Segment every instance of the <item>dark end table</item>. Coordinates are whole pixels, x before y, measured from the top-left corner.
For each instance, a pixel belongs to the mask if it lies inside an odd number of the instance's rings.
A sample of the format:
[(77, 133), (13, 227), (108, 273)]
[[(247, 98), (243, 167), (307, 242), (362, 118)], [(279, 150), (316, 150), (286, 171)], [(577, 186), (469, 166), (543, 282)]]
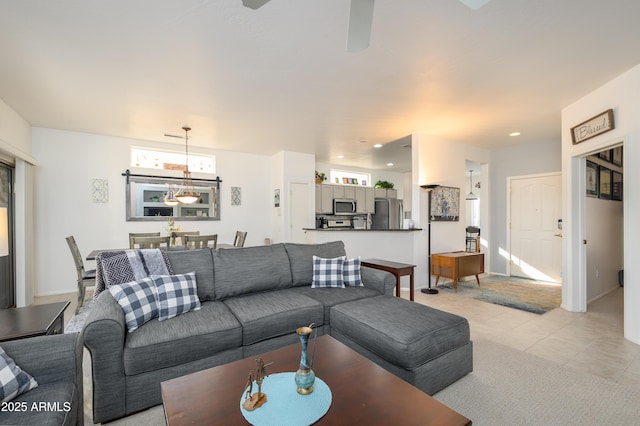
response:
[(0, 309), (0, 342), (37, 336), (55, 334), (62, 334), (64, 331), (64, 312), (71, 302), (62, 302), (16, 308)]
[(402, 276), (409, 275), (410, 279), (410, 301), (414, 301), (414, 271), (415, 265), (408, 264), (384, 260), (378, 259), (365, 259), (361, 261), (361, 266), (364, 266), (389, 272), (393, 274), (396, 278), (396, 296), (400, 298), (400, 277)]

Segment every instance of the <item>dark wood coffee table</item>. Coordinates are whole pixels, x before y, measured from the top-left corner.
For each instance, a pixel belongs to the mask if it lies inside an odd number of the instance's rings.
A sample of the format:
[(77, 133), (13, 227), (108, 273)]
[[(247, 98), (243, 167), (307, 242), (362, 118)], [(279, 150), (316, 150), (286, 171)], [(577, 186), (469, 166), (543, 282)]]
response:
[[(317, 341), (313, 371), (330, 387), (332, 394), (332, 403), (327, 414), (315, 424), (340, 425), (370, 424), (424, 425), (471, 425), (471, 421), (418, 389), (385, 370), (329, 336), (320, 336)], [(169, 426), (192, 424), (247, 424), (239, 408), (240, 400), (249, 370), (255, 369), (255, 356), (160, 383), (166, 421)], [(299, 366), (301, 350), (298, 343), (261, 355), (264, 362), (275, 362), (269, 369), (270, 373), (295, 372)]]
[(56, 334), (63, 334), (64, 312), (71, 302), (62, 302), (16, 308), (0, 309), (0, 342), (43, 335)]

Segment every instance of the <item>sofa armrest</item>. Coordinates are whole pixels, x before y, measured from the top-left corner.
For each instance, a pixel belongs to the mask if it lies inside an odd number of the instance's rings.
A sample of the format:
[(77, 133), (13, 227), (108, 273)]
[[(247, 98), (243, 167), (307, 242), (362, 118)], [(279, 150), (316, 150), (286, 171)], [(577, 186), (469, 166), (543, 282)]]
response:
[(125, 395), (124, 349), (125, 335), (127, 331), (123, 310), (108, 291), (100, 294), (88, 316), (83, 331), (85, 345), (91, 355), (93, 391), (93, 419), (96, 424), (121, 417), (126, 414)]
[(80, 333), (41, 336), (4, 342), (0, 345), (19, 367), (34, 377), (39, 384), (43, 384), (62, 381), (73, 382), (82, 389), (82, 339)]
[(396, 282), (394, 275), (388, 272), (364, 266), (361, 266), (361, 276), (364, 286), (375, 290), (384, 295), (393, 295), (395, 290)]

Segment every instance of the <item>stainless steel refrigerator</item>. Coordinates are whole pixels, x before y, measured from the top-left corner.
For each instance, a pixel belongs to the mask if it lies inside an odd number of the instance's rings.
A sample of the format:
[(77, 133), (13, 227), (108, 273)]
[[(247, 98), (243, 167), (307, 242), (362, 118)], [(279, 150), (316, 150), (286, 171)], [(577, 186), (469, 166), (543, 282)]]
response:
[(404, 215), (403, 208), (403, 201), (398, 199), (384, 198), (375, 198), (375, 212), (372, 216), (372, 220), (371, 229), (402, 229)]

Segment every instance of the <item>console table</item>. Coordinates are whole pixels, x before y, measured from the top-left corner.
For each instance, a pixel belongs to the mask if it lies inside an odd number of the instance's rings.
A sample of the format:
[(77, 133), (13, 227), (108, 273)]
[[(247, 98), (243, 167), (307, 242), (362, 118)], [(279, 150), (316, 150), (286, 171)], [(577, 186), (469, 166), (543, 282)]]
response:
[(479, 274), (484, 273), (484, 253), (473, 253), (462, 251), (432, 254), (431, 263), (431, 274), (436, 276), (435, 286), (437, 286), (440, 276), (453, 279), (454, 291), (457, 291), (457, 286), (459, 278), (472, 275), (475, 275), (478, 286), (480, 287)]
[(364, 266), (386, 271), (392, 273), (396, 278), (396, 296), (400, 298), (400, 277), (402, 276), (409, 275), (410, 279), (410, 300), (414, 302), (414, 271), (415, 265), (377, 259), (366, 259), (361, 261), (361, 266)]
[(71, 302), (62, 302), (16, 308), (0, 309), (0, 342), (37, 336), (63, 333), (64, 312)]

